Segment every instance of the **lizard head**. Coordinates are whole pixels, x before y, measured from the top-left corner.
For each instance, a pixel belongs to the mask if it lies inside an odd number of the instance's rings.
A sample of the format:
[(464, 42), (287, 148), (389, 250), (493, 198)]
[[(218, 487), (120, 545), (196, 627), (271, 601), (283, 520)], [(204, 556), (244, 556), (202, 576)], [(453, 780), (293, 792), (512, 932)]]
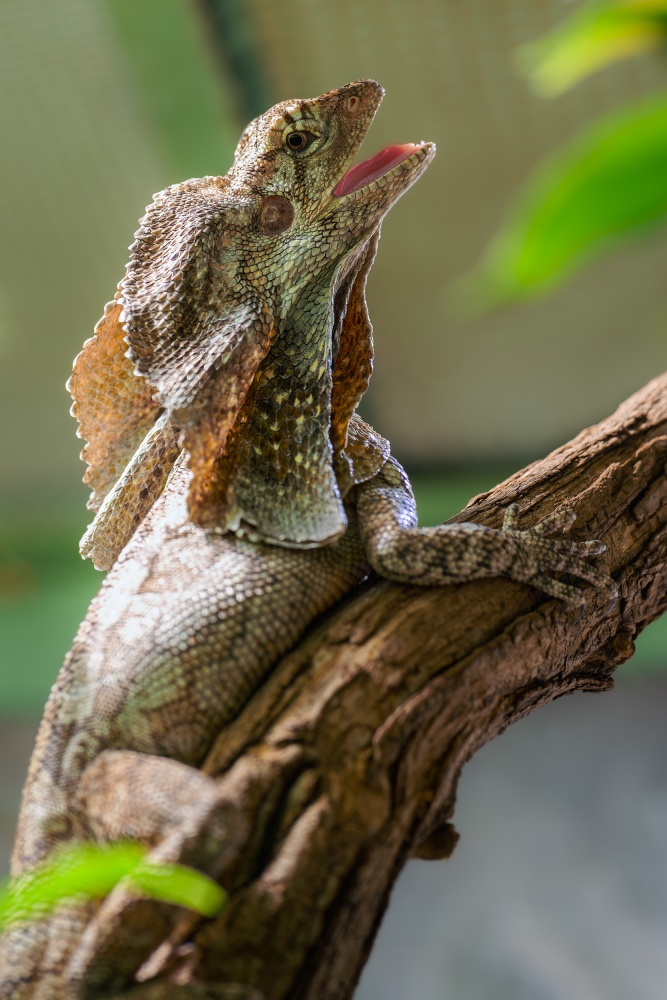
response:
[(289, 288), (291, 298), (299, 286), (323, 268), (329, 268), (376, 232), (384, 215), (425, 170), (435, 155), (434, 143), (391, 145), (364, 162), (351, 167), (385, 93), (377, 82), (363, 79), (310, 100), (293, 100), (280, 103), (249, 124), (239, 140), (233, 165), (226, 178), (229, 195), (243, 197), (243, 222), (246, 227), (246, 240), (264, 251), (262, 282), (264, 291), (271, 276), (281, 292)]

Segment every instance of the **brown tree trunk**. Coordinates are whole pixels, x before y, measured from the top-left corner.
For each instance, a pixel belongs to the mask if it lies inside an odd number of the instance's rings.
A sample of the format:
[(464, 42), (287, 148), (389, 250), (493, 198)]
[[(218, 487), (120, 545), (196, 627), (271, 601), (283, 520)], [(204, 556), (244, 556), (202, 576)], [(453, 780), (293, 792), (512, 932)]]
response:
[(371, 947), (398, 873), (409, 856), (445, 857), (453, 850), (457, 836), (451, 824), (460, 769), (476, 750), (524, 715), (571, 691), (610, 689), (614, 668), (633, 654), (633, 638), (666, 608), (667, 554), (667, 376), (661, 377), (624, 403), (613, 416), (472, 502), (455, 520), (499, 526), (505, 506), (518, 500), (526, 526), (567, 502), (578, 514), (572, 537), (604, 539), (621, 598), (612, 610), (589, 588), (586, 611), (579, 621), (571, 609), (524, 586), (498, 579), (437, 590), (400, 586), (376, 579), (367, 582), (313, 629), (277, 667), (265, 687), (215, 745), (204, 770), (219, 777), (226, 796), (248, 817), (249, 834), (240, 863), (221, 877), (232, 893), (232, 903), (222, 917), (195, 930), (189, 961), (195, 975), (216, 982), (253, 983), (271, 1000), (343, 1000), (350, 997)]

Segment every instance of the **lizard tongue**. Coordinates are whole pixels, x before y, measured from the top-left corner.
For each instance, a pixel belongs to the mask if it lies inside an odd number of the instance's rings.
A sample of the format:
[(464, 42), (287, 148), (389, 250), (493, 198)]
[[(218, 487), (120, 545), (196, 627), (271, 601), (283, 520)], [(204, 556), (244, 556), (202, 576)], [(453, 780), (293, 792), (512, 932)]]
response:
[(409, 143), (401, 145), (392, 145), (385, 148), (372, 157), (350, 168), (339, 181), (333, 192), (334, 196), (342, 196), (365, 186), (380, 177), (421, 147), (418, 145)]

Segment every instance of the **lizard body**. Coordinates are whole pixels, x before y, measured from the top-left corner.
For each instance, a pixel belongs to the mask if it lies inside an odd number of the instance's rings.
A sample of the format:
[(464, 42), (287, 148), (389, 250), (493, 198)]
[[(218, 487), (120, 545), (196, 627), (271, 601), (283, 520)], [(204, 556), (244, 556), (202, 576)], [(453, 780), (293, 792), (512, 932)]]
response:
[[(431, 162), (436, 148), (430, 143), (390, 147), (364, 164), (348, 169), (383, 96), (374, 81), (359, 81), (310, 101), (283, 102), (249, 125), (240, 140), (233, 167), (225, 177), (187, 181), (157, 194), (140, 226), (125, 279), (77, 361), (70, 381), (96, 517), (82, 541), (82, 551), (109, 573), (82, 624), (47, 704), (26, 783), (13, 860), (13, 875), (31, 869), (63, 842), (133, 836), (158, 846), (174, 825), (206, 827), (218, 807), (215, 782), (196, 771), (220, 729), (237, 716), (275, 663), (312, 621), (373, 569), (392, 579), (429, 586), (503, 574), (573, 603), (582, 602), (579, 589), (552, 576), (563, 571), (602, 587), (607, 573), (593, 560), (605, 550), (601, 543), (548, 538), (573, 522), (571, 511), (559, 511), (527, 531), (518, 531), (516, 509), (509, 508), (502, 531), (469, 524), (418, 530), (411, 487), (384, 440), (354, 413), (372, 372), (372, 344), (364, 293), (384, 214)], [(130, 987), (146, 953), (127, 947), (125, 967), (113, 972), (99, 957), (104, 933), (95, 903), (58, 911), (50, 920), (13, 929), (4, 937), (0, 992), (2, 1000), (54, 1000), (111, 997)], [(93, 806), (95, 779), (104, 760), (112, 760), (118, 787), (140, 788), (146, 768), (159, 768), (167, 800), (99, 810)], [(161, 991), (158, 983), (134, 988), (137, 997), (256, 996), (192, 983)], [(217, 841), (194, 857), (203, 869), (225, 848)], [(192, 860), (187, 836), (171, 860)], [(235, 832), (229, 825), (221, 841), (234, 845)]]

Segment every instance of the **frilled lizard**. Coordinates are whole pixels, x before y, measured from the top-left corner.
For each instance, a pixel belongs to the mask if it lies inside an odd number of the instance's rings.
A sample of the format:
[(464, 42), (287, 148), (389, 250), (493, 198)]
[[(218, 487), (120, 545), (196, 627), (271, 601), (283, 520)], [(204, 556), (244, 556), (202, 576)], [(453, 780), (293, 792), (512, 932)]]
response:
[[(13, 859), (14, 876), (40, 863), (61, 843), (133, 836), (153, 845), (170, 841), (168, 855), (214, 873), (217, 859), (241, 836), (225, 819), (214, 781), (197, 771), (219, 730), (236, 717), (276, 662), (313, 620), (372, 570), (392, 579), (431, 587), (503, 574), (575, 605), (582, 602), (581, 591), (552, 574), (569, 573), (602, 588), (609, 578), (597, 559), (605, 545), (546, 537), (571, 525), (574, 513), (562, 509), (526, 531), (517, 530), (517, 508), (508, 509), (502, 531), (466, 523), (419, 530), (410, 484), (383, 439), (355, 413), (372, 373), (372, 341), (364, 291), (384, 215), (433, 161), (433, 143), (392, 145), (363, 163), (350, 167), (383, 96), (381, 86), (367, 79), (312, 99), (282, 102), (246, 127), (228, 175), (186, 181), (158, 193), (139, 226), (124, 280), (74, 365), (70, 383), (96, 516), (82, 541), (82, 553), (110, 571), (82, 624), (47, 704), (27, 778)], [(103, 904), (69, 906), (46, 921), (21, 926), (5, 936), (0, 998), (42, 1000), (123, 995), (154, 997), (252, 996), (239, 988), (157, 983), (136, 987), (134, 973), (148, 955), (136, 938), (119, 946), (124, 960), (114, 965), (99, 942), (120, 933)]]

